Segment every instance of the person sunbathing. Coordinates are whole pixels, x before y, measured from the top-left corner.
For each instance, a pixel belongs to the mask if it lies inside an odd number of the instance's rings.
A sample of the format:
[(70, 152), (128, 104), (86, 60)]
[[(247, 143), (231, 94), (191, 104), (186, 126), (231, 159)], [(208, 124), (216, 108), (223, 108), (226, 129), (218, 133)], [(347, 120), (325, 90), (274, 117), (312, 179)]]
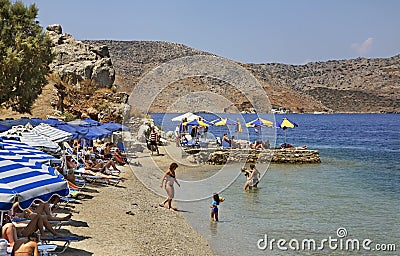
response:
[(11, 244), (11, 241), (16, 242), (16, 237), (26, 237), (30, 234), (34, 232), (39, 231), (42, 237), (46, 237), (45, 228), (49, 232), (56, 237), (65, 237), (64, 235), (57, 232), (53, 229), (51, 225), (46, 218), (42, 218), (42, 216), (38, 214), (32, 214), (28, 223), (18, 222), (14, 222), (3, 226), (3, 238), (7, 239)]
[(89, 154), (85, 154), (84, 159), (85, 167), (83, 167), (87, 170), (91, 170), (93, 171), (106, 173), (110, 171), (110, 167), (113, 167), (113, 171), (114, 170), (119, 172), (120, 171), (116, 166), (113, 160), (111, 159), (110, 159), (105, 163), (94, 158), (91, 160)]
[(22, 255), (24, 256), (28, 255), (39, 256), (38, 246), (39, 238), (37, 234), (35, 233), (31, 233), (25, 238), (21, 238), (16, 241), (13, 248), (13, 255), (18, 256)]
[(118, 180), (123, 180), (125, 179), (112, 175), (105, 174), (99, 171), (95, 171), (87, 169), (86, 168), (83, 174), (83, 178), (86, 175), (97, 176), (101, 178), (107, 179)]
[(31, 219), (35, 216), (33, 215), (39, 215), (45, 221), (62, 221), (71, 219), (72, 215), (71, 213), (64, 217), (57, 217), (52, 215), (50, 211), (50, 208), (49, 203), (44, 203), (40, 201), (38, 201), (38, 206), (34, 210), (30, 209), (21, 210), (18, 202), (15, 202), (13, 206), (14, 218), (16, 218), (16, 220), (20, 219), (24, 219), (33, 220)]
[(66, 164), (68, 168), (69, 169), (73, 169), (78, 167), (78, 165), (75, 161), (71, 155), (67, 155), (66, 158)]
[[(18, 240), (16, 228), (10, 220), (5, 220), (9, 222), (7, 223), (5, 223), (2, 227), (2, 238), (7, 240), (11, 248), (12, 247), (13, 247), (16, 241)], [(4, 215), (7, 216), (8, 218), (8, 215)]]
[(257, 141), (255, 145), (255, 149), (265, 150), (263, 149), (265, 149), (261, 141)]
[(127, 159), (125, 155), (121, 152), (120, 151), (117, 147), (114, 152), (114, 155), (116, 159), (118, 164), (123, 165), (125, 165), (127, 160), (125, 159)]
[(105, 147), (103, 148), (104, 154), (103, 158), (106, 160), (112, 160), (116, 163), (123, 165), (125, 164), (121, 155), (121, 159), (118, 159), (118, 155), (114, 152), (112, 150), (113, 144), (111, 143), (106, 143)]
[(281, 146), (282, 149), (291, 150), (303, 150), (307, 149), (307, 146), (306, 145), (300, 146), (296, 146), (296, 147), (288, 143), (287, 144), (283, 143)]
[(50, 204), (47, 202), (42, 202), (38, 200), (34, 202), (38, 205), (35, 208), (31, 209), (28, 208), (26, 211), (30, 211), (34, 213), (40, 214), (46, 216), (48, 220), (53, 221), (66, 221), (71, 219), (72, 215), (71, 213), (63, 217), (59, 217), (52, 215), (50, 208)]

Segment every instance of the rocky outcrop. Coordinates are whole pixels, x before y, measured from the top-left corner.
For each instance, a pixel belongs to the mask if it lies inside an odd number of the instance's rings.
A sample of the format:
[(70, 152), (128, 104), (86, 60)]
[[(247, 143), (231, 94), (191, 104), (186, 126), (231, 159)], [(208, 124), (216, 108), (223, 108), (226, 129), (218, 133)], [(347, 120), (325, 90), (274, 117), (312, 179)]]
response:
[(62, 33), (62, 26), (57, 24), (47, 26), (46, 33), (52, 41), (54, 46), (53, 51), (56, 57), (50, 65), (50, 68), (58, 73), (61, 79), (66, 83), (78, 85), (83, 80), (89, 79), (95, 81), (99, 88), (109, 88), (113, 85), (115, 78), (115, 73), (107, 46), (103, 45), (98, 45), (96, 46), (88, 44), (75, 40), (71, 35)]

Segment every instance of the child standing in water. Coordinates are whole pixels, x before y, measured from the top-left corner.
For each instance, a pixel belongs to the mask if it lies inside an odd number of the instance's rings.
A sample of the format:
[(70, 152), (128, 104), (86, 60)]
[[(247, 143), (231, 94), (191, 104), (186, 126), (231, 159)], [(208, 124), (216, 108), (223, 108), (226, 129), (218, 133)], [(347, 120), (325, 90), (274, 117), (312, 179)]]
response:
[(212, 203), (210, 207), (211, 209), (211, 214), (210, 212), (211, 217), (211, 221), (215, 221), (214, 220), (218, 222), (219, 221), (218, 216), (218, 207), (219, 203), (224, 201), (225, 200), (216, 193), (213, 194), (213, 199)]

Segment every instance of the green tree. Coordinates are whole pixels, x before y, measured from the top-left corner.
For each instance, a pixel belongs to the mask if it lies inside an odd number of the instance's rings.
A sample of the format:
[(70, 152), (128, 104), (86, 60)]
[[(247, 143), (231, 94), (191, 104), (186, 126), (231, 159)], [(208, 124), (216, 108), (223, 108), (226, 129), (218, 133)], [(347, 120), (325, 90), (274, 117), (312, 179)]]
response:
[(32, 105), (35, 100), (41, 92), (44, 85), (47, 83), (46, 76), (49, 72), (49, 65), (53, 59), (51, 44), (50, 40), (46, 35), (36, 19), (38, 12), (38, 8), (33, 4), (27, 7), (21, 2), (10, 3), (10, 0), (0, 0), (0, 103), (2, 106), (9, 107), (20, 113), (30, 113)]

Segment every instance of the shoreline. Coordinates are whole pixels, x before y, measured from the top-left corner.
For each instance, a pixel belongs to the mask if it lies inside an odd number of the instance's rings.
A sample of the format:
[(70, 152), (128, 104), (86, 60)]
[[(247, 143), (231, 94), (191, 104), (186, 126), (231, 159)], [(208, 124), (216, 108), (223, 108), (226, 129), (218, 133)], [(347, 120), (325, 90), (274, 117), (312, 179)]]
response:
[[(188, 222), (181, 213), (162, 208), (157, 205), (164, 199), (148, 189), (137, 179), (132, 170), (133, 166), (118, 167), (125, 172), (120, 175), (127, 179), (117, 186), (96, 184), (88, 184), (81, 194), (87, 199), (80, 199), (77, 204), (70, 204), (74, 213), (71, 224), (61, 227), (61, 233), (64, 228), (74, 235), (81, 237), (81, 241), (71, 243), (69, 248), (62, 254), (68, 256), (107, 255), (208, 255), (216, 255), (207, 242)], [(144, 167), (147, 159), (151, 160), (148, 153), (139, 153), (135, 161), (139, 161)], [(163, 162), (169, 161), (169, 158), (163, 158)]]

